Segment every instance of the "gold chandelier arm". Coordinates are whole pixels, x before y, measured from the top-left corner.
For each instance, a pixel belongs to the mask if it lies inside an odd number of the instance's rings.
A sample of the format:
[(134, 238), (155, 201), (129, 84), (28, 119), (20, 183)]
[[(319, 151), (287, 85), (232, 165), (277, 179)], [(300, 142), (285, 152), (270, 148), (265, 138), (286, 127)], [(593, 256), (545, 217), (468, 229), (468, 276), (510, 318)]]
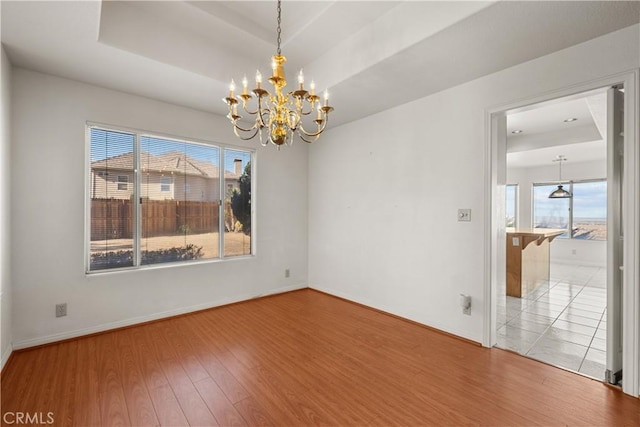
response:
[(255, 111), (249, 111), (247, 108), (247, 101), (252, 98), (250, 96), (244, 97), (243, 95), (243, 110), (247, 113), (253, 115), (257, 115), (262, 109), (263, 111), (262, 104), (262, 100), (265, 96), (269, 96), (268, 92), (262, 89), (255, 89), (254, 92), (256, 94), (257, 102), (257, 107)]
[[(315, 100), (311, 101), (307, 98), (318, 98), (314, 96), (307, 96), (308, 92), (304, 90), (297, 90), (299, 91), (288, 92), (286, 97), (292, 100), (288, 103), (293, 106), (295, 111), (301, 116), (306, 116), (314, 111)], [(309, 111), (304, 112), (305, 101), (310, 107)]]
[(258, 127), (257, 123), (253, 123), (255, 124), (251, 127), (249, 128), (244, 128), (240, 126), (237, 124), (237, 120), (231, 120), (232, 123), (234, 127), (234, 132), (236, 129), (244, 132), (250, 132), (257, 128)]
[(311, 143), (316, 141), (319, 137), (319, 135), (317, 135), (310, 140), (308, 140), (304, 137), (302, 133), (298, 132), (298, 135), (301, 140), (307, 143)]
[[(304, 140), (305, 139), (301, 137), (303, 133), (305, 136), (312, 137), (316, 137), (317, 140), (317, 138), (325, 129), (328, 122), (328, 114), (325, 114), (325, 118), (322, 123), (319, 127), (317, 132), (310, 132), (306, 131), (301, 123), (298, 130), (300, 137)], [(308, 141), (305, 140), (305, 142), (310, 142)], [(301, 131), (302, 133), (301, 135), (300, 133)]]
[(301, 107), (299, 111), (298, 111), (301, 116), (306, 116), (310, 114), (315, 110), (314, 105), (315, 107), (315, 102), (312, 102), (308, 100), (307, 101), (306, 103), (309, 105), (310, 109), (306, 112), (304, 111), (304, 107), (305, 103), (303, 102), (301, 103)]
[(301, 109), (298, 111), (301, 116), (306, 116), (310, 114), (314, 111), (314, 105), (309, 103), (310, 108), (309, 111), (304, 112), (304, 104), (303, 104)]
[(288, 115), (287, 126), (293, 131), (295, 131), (301, 123), (301, 117), (298, 111), (294, 110), (290, 110)]
[(248, 114), (252, 115), (256, 115), (258, 113), (259, 109), (259, 106), (255, 111), (251, 111), (246, 108), (246, 102), (243, 102), (243, 110)]
[[(234, 124), (234, 134), (239, 138), (242, 140), (249, 140), (255, 137), (259, 131), (261, 129), (255, 126), (249, 129), (244, 129)], [(239, 130), (245, 132), (251, 132), (251, 131), (255, 129), (255, 130), (251, 136), (245, 137), (241, 135), (238, 131)]]

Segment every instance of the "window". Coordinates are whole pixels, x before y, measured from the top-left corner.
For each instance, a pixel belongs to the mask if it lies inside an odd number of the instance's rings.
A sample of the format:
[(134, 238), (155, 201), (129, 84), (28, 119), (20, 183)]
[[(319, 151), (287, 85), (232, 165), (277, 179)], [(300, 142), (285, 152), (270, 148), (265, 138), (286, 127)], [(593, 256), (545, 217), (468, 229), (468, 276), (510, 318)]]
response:
[[(240, 255), (249, 255), (251, 252), (251, 199), (251, 159), (249, 153), (245, 151), (231, 150), (225, 150), (225, 165), (229, 166), (225, 171), (230, 171), (227, 189), (227, 195), (225, 199), (225, 210), (229, 213), (225, 216), (230, 220), (228, 226), (225, 223), (224, 234), (224, 252), (229, 254)], [(239, 176), (233, 172), (236, 166), (242, 171)]]
[[(89, 235), (88, 272), (115, 269), (133, 268), (153, 264), (214, 259), (252, 254), (251, 223), (252, 217), (251, 166), (252, 152), (189, 141), (90, 126), (89, 133), (91, 189), (89, 193), (88, 225)], [(234, 161), (226, 162), (227, 157), (242, 158), (243, 174), (238, 178), (234, 173)], [(109, 177), (118, 177), (114, 182), (109, 183)], [(227, 192), (228, 185), (232, 185), (233, 192)]]
[(506, 201), (505, 205), (506, 223), (506, 227), (517, 227), (517, 210), (518, 184), (507, 184), (505, 190), (505, 195)]
[(590, 181), (580, 181), (563, 183), (564, 187), (573, 194), (573, 198), (561, 199), (549, 199), (548, 195), (557, 188), (557, 184), (534, 184), (533, 191), (533, 228), (562, 228), (568, 231), (559, 237), (586, 240), (606, 240), (606, 219), (607, 204), (606, 195), (607, 191), (606, 180), (592, 180)]
[(573, 207), (572, 230), (572, 238), (586, 240), (607, 240), (607, 184), (605, 180), (598, 181), (580, 182), (573, 183)]
[(125, 175), (118, 175), (117, 180), (117, 189), (120, 190), (127, 191), (128, 187), (129, 177)]
[(169, 177), (162, 177), (161, 180), (161, 186), (160, 191), (163, 192), (167, 192), (171, 191), (171, 187), (172, 179)]
[(89, 217), (90, 243), (89, 247), (91, 260), (90, 269), (95, 270), (111, 268), (133, 267), (133, 206), (131, 198), (125, 193), (119, 190), (113, 177), (122, 173), (133, 174), (134, 168), (133, 158), (135, 135), (125, 132), (109, 131), (101, 129), (91, 129), (90, 138), (90, 153), (91, 171), (96, 171), (92, 175)]

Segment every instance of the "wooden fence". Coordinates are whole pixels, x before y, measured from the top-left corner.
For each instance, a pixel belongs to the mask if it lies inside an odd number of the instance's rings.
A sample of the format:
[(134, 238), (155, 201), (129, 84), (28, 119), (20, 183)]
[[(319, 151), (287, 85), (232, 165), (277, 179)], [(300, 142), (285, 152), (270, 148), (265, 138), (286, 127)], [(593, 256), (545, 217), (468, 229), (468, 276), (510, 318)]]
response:
[[(166, 200), (144, 200), (141, 206), (142, 232), (142, 237), (168, 236), (184, 234), (195, 234), (211, 232), (217, 232), (219, 223), (219, 205), (218, 201), (210, 202)], [(132, 199), (91, 199), (91, 240), (96, 240), (133, 238), (133, 212)]]

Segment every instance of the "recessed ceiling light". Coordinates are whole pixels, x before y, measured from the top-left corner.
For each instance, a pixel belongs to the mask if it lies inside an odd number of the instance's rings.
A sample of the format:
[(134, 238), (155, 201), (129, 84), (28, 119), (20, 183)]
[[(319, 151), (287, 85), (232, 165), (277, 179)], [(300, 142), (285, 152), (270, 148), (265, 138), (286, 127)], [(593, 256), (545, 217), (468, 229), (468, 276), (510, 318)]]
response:
[(563, 121), (566, 123), (577, 121), (578, 119), (574, 117), (566, 119)]
[(512, 134), (519, 134), (523, 133), (523, 130), (514, 130), (513, 129)]

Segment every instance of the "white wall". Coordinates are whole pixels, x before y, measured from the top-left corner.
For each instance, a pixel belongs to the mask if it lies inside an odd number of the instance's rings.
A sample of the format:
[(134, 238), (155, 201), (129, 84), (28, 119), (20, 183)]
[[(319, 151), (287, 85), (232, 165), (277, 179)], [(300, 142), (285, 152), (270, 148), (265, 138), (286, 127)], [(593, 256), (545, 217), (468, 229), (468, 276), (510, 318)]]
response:
[[(519, 191), (517, 217), (519, 227), (532, 227), (532, 197), (533, 183), (550, 182), (558, 179), (558, 166), (553, 165), (527, 168), (507, 168), (507, 184), (518, 184)], [(551, 244), (551, 258), (553, 262), (570, 263), (576, 265), (606, 266), (606, 241), (570, 239), (555, 239)], [(600, 161), (573, 163), (569, 162), (563, 165), (563, 180), (606, 179), (606, 160)]]
[(9, 244), (11, 235), (10, 216), (10, 153), (11, 131), (10, 125), (11, 81), (12, 67), (1, 44), (0, 47), (0, 183), (0, 323), (0, 369), (3, 367), (12, 350), (12, 302), (10, 250)]
[[(484, 308), (485, 244), (485, 136), (485, 112), (491, 108), (635, 68), (640, 65), (639, 29), (637, 25), (502, 71), (381, 113), (330, 130), (323, 141), (310, 151), (309, 168), (309, 283), (312, 287), (399, 315), (476, 341), (482, 342)], [(464, 316), (458, 304), (459, 293), (472, 295), (472, 316)], [(457, 208), (472, 208), (471, 222), (457, 222)]]
[[(255, 141), (243, 143), (233, 135), (230, 124), (225, 118), (153, 100), (16, 68), (13, 75), (12, 111), (12, 225), (13, 237), (11, 245), (13, 274), (14, 347), (18, 348), (145, 320), (300, 287), (307, 286), (307, 147), (301, 143), (278, 152), (273, 147), (263, 148)], [(253, 258), (115, 273), (84, 275), (85, 176), (85, 121), (91, 121), (258, 149), (254, 173), (257, 178), (256, 222), (257, 256)], [(68, 302), (68, 317), (55, 318), (54, 304)], [(286, 268), (291, 270), (291, 278), (283, 277)], [(213, 93), (210, 102), (220, 102)]]

